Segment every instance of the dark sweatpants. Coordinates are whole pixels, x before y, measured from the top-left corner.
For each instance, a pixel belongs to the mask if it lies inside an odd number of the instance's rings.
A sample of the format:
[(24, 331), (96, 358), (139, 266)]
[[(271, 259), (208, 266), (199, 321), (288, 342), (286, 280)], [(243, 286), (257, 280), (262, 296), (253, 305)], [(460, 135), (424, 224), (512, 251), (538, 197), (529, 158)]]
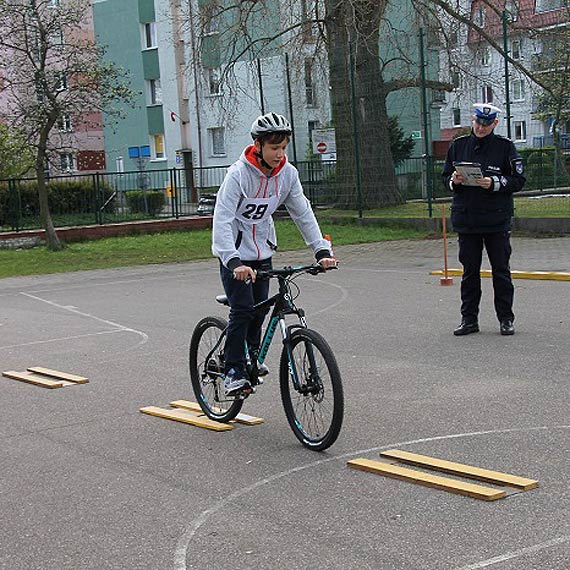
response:
[(483, 247), (485, 247), (491, 265), (494, 294), (494, 306), (499, 321), (514, 320), (512, 308), (514, 296), (514, 288), (511, 276), (509, 263), (511, 253), (510, 232), (494, 232), (496, 233), (473, 234), (459, 233), (459, 260), (462, 264), (464, 271), (461, 283), (461, 312), (463, 320), (474, 322), (478, 321), (479, 306), (481, 295), (481, 281), (480, 274), (482, 259)]
[[(220, 263), (220, 272), (222, 283), (230, 304), (230, 310), (229, 323), (224, 351), (225, 357), (225, 373), (232, 368), (245, 372), (245, 341), (247, 340), (248, 346), (251, 351), (258, 351), (261, 339), (262, 325), (267, 311), (263, 314), (255, 313), (252, 306), (268, 298), (269, 288), (269, 279), (257, 279), (254, 284), (233, 279), (233, 272), (228, 269)], [(272, 269), (272, 260), (270, 259), (259, 261), (244, 261), (243, 263), (256, 270), (260, 269), (267, 270)]]

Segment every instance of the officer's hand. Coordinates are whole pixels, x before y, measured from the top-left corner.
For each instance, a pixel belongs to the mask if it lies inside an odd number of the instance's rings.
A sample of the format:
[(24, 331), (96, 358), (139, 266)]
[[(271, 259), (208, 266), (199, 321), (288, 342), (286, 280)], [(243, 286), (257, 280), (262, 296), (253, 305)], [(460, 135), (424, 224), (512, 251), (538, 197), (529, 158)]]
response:
[(233, 278), (239, 281), (246, 281), (251, 280), (251, 282), (255, 282), (256, 278), (256, 273), (250, 266), (242, 265), (233, 270)]
[(485, 178), (478, 179), (477, 178), (476, 183), (480, 186), (485, 189), (489, 189), (493, 187), (493, 182), (492, 178), (488, 177), (483, 177)]
[(457, 185), (462, 184), (466, 181), (465, 177), (456, 171), (454, 171), (451, 177), (451, 179), (452, 183)]

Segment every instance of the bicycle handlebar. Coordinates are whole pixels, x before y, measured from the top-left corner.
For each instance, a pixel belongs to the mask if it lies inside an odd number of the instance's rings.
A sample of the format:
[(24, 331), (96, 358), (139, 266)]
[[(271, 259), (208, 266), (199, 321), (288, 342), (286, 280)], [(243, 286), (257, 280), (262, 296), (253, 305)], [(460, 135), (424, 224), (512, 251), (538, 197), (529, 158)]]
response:
[(326, 268), (318, 263), (302, 266), (287, 266), (281, 269), (263, 270), (257, 270), (257, 278), (268, 279), (278, 277), (289, 277), (295, 274), (304, 273), (308, 273), (316, 276), (318, 273), (322, 273), (330, 269), (336, 269), (336, 267)]

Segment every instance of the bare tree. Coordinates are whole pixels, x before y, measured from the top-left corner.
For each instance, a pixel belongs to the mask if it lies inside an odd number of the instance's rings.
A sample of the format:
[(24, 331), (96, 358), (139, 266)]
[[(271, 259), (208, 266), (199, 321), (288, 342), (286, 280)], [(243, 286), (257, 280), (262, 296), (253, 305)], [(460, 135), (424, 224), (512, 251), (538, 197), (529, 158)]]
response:
[[(284, 0), (280, 2), (212, 0), (201, 4), (201, 9), (190, 24), (203, 39), (197, 52), (200, 59), (215, 52), (224, 69), (221, 79), (230, 85), (228, 101), (235, 103), (238, 84), (233, 73), (239, 63), (278, 53), (288, 53), (292, 62), (303, 62), (309, 54), (322, 64), (330, 94), (333, 125), (336, 133), (337, 153), (336, 178), (346, 206), (370, 208), (402, 202), (397, 186), (393, 157), (390, 146), (390, 135), (386, 101), (389, 94), (399, 90), (421, 86), (419, 61), (409, 53), (410, 29), (398, 32), (388, 16), (393, 3), (398, 8), (402, 4), (385, 0)], [(452, 84), (429, 80), (426, 87), (451, 90)], [(418, 17), (410, 1), (405, 8), (407, 17), (413, 25)], [(215, 45), (209, 32), (215, 22), (220, 22)], [(414, 49), (417, 53), (417, 36), (413, 34)], [(381, 29), (383, 41), (381, 51), (380, 40)], [(358, 151), (361, 160), (354, 160)], [(361, 197), (357, 197), (357, 184)]]
[[(561, 81), (560, 74), (565, 75), (568, 71), (563, 62), (562, 53), (567, 50), (569, 36), (570, 10), (562, 0), (557, 10), (554, 6), (543, 14), (537, 11), (535, 0), (478, 0), (478, 2), (450, 0), (417, 0), (416, 4), (424, 11), (432, 13), (437, 20), (445, 25), (439, 29), (444, 45), (450, 55), (453, 51), (455, 39), (450, 39), (458, 29), (465, 31), (464, 40), (472, 46), (474, 52), (481, 45), (488, 46), (495, 51), (515, 69), (551, 97), (556, 99), (560, 93), (560, 80), (564, 86), (569, 78)], [(525, 61), (519, 58), (514, 58), (510, 50), (505, 51), (503, 39), (503, 17), (506, 18), (506, 36), (516, 35), (537, 41), (540, 47), (545, 46), (545, 50), (538, 52), (537, 57)], [(474, 76), (473, 60), (462, 61), (455, 58), (451, 64), (466, 75)], [(486, 16), (481, 20), (479, 10), (483, 10)]]
[(86, 32), (86, 21), (91, 12), (91, 0), (0, 0), (0, 67), (4, 81), (2, 119), (24, 132), (27, 144), (34, 149), (34, 168), (37, 179), (41, 220), (46, 233), (47, 246), (51, 249), (61, 249), (62, 245), (54, 228), (49, 209), (45, 170), (52, 153), (65, 147), (71, 143), (57, 136), (54, 127), (67, 117), (80, 118), (85, 124), (89, 121), (88, 114), (103, 110), (109, 119), (121, 115), (116, 103), (130, 103), (134, 96), (123, 72), (111, 63), (104, 61), (104, 51)]

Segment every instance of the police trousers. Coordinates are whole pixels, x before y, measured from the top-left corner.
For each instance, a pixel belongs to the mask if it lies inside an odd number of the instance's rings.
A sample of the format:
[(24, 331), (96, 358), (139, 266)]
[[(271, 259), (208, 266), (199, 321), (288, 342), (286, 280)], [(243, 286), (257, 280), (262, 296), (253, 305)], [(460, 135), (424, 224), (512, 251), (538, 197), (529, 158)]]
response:
[(485, 248), (491, 265), (494, 296), (494, 308), (499, 321), (514, 320), (513, 308), (514, 290), (509, 264), (511, 255), (510, 232), (482, 233), (473, 234), (459, 233), (459, 260), (463, 266), (463, 275), (461, 283), (461, 309), (462, 319), (469, 322), (474, 322), (478, 321), (479, 306), (482, 292), (480, 272), (482, 261), (483, 248)]

